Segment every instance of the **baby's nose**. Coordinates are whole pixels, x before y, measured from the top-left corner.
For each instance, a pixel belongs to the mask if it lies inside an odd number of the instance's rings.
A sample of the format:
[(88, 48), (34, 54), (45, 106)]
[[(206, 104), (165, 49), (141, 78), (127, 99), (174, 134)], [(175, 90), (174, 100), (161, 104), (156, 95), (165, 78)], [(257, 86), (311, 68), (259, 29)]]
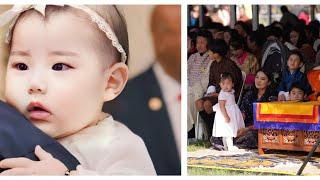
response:
[(46, 83), (42, 81), (39, 79), (33, 79), (30, 83), (30, 85), (28, 91), (29, 94), (42, 94), (46, 93), (47, 89), (47, 87)]
[(31, 94), (38, 93), (42, 93), (45, 91), (41, 88), (29, 88), (28, 93)]

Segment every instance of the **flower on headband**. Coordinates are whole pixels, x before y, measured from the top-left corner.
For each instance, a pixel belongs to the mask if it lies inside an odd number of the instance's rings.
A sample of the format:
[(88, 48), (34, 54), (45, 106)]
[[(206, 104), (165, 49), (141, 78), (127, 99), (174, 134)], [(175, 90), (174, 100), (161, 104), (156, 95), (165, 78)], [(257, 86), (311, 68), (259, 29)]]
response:
[(8, 43), (9, 43), (11, 39), (11, 35), (12, 29), (16, 21), (20, 14), (28, 10), (33, 9), (37, 11), (43, 15), (44, 17), (45, 15), (45, 11), (46, 5), (14, 5), (11, 9), (1, 14), (0, 19), (0, 27), (5, 25), (11, 22), (11, 23), (9, 26), (8, 32), (6, 33), (5, 42)]
[(45, 13), (45, 9), (46, 5), (14, 5), (11, 9), (7, 11), (2, 14), (1, 13), (0, 20), (0, 26), (3, 26), (9, 23), (9, 22), (14, 20), (15, 23), (15, 20), (21, 13), (30, 9), (34, 9), (41, 13), (44, 17)]

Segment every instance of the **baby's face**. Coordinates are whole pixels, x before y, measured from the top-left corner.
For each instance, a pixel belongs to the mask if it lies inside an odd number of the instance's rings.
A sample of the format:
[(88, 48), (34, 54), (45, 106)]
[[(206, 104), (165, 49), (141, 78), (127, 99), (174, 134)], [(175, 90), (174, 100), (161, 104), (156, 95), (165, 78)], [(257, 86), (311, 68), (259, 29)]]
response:
[(233, 85), (233, 84), (232, 80), (228, 79), (223, 80), (221, 83), (220, 81), (220, 86), (223, 91), (228, 92), (232, 91)]
[(105, 68), (95, 48), (93, 39), (95, 35), (91, 29), (88, 22), (70, 13), (55, 14), (45, 21), (42, 16), (34, 12), (32, 12), (17, 22), (13, 36), (12, 46), (8, 62), (6, 79), (5, 96), (7, 102), (15, 107), (27, 117), (33, 124), (46, 133), (55, 138), (67, 136), (87, 126), (96, 122), (101, 116), (101, 111), (104, 99), (105, 80), (106, 76)]

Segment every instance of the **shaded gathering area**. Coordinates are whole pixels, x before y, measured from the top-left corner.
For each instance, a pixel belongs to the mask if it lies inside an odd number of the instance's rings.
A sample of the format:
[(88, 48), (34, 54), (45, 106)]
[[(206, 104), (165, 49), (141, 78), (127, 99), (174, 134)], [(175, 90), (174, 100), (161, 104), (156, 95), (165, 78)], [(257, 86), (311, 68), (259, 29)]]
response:
[[(318, 100), (320, 57), (320, 41), (319, 32), (320, 28), (318, 6), (312, 5), (292, 5), (288, 6), (254, 5), (188, 5), (188, 73), (188, 142), (195, 140), (200, 140), (210, 141), (214, 149), (233, 151), (239, 149), (258, 149), (258, 131), (254, 126), (254, 104), (265, 102), (306, 102)], [(229, 94), (227, 99), (223, 94)], [(241, 114), (237, 113), (239, 108)], [(229, 77), (224, 78), (225, 74)]]

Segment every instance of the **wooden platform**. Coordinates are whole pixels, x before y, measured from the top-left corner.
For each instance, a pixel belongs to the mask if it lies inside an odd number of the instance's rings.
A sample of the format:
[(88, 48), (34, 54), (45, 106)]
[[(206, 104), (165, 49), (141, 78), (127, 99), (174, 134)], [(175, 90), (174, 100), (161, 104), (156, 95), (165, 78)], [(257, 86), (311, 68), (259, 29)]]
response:
[[(284, 130), (262, 129), (258, 129), (258, 151), (259, 155), (260, 155), (264, 154), (264, 150), (268, 149), (279, 150), (303, 151), (309, 152), (312, 148), (312, 147), (316, 142), (319, 137), (320, 139), (320, 132), (318, 131), (302, 131), (294, 130), (292, 131)], [(320, 152), (320, 148), (318, 147), (316, 151), (316, 152)]]

